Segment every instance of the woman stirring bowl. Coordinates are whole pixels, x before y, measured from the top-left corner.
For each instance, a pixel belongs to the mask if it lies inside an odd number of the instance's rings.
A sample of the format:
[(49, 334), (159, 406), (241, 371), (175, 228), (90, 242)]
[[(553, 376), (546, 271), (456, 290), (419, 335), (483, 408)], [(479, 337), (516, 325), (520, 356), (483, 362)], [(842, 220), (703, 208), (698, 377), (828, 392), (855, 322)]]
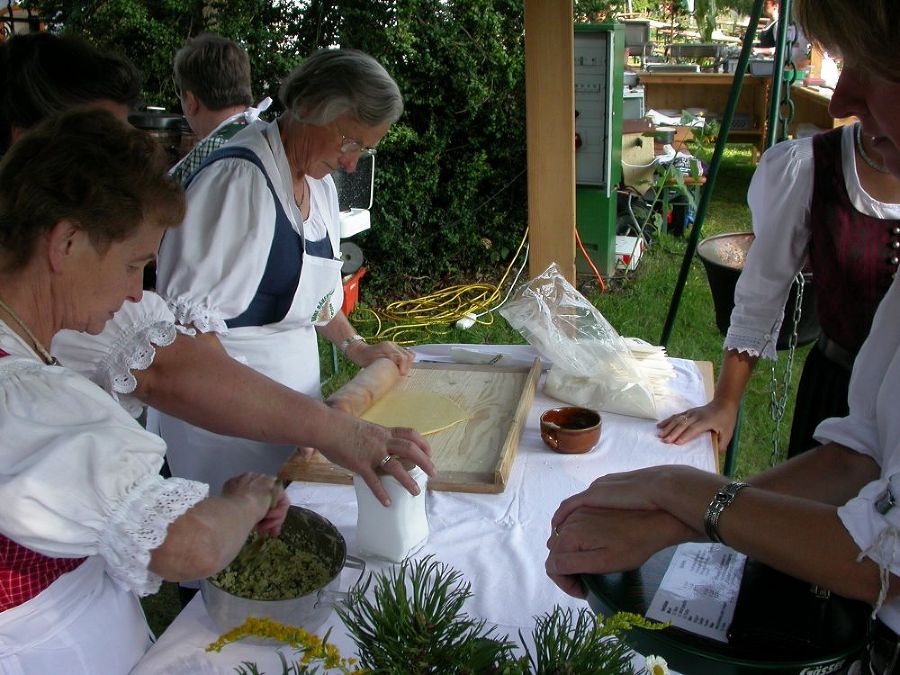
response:
[(165, 174), (166, 155), (152, 139), (102, 110), (79, 110), (47, 120), (22, 136), (0, 163), (0, 437), (2, 445), (0, 549), (0, 673), (128, 673), (150, 644), (150, 633), (136, 596), (155, 593), (163, 579), (177, 581), (203, 578), (223, 568), (236, 555), (252, 528), (278, 533), (289, 503), (273, 477), (249, 473), (226, 481), (221, 496), (208, 497), (208, 485), (181, 479), (163, 479), (159, 474), (166, 448), (164, 441), (142, 429), (107, 393), (51, 357), (46, 347), (62, 328), (98, 333), (125, 301), (139, 301), (144, 266), (154, 259), (163, 231), (181, 221), (185, 202), (180, 187)]

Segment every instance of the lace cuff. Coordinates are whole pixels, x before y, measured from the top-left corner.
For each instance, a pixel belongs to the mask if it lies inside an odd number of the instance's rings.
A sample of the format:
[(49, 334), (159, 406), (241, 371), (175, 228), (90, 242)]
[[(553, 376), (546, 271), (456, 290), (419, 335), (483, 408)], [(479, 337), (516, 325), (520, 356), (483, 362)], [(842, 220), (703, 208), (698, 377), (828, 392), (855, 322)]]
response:
[(780, 324), (777, 324), (770, 333), (761, 334), (745, 330), (741, 330), (734, 327), (730, 327), (725, 338), (724, 349), (745, 353), (753, 357), (777, 360), (776, 343)]
[(153, 363), (156, 352), (155, 347), (166, 347), (174, 342), (176, 335), (175, 325), (171, 321), (160, 320), (147, 324), (134, 326), (120, 335), (112, 345), (107, 355), (98, 367), (97, 373), (102, 387), (112, 395), (126, 411), (136, 418), (140, 413), (144, 404), (129, 395), (136, 389), (137, 381), (132, 370), (147, 370)]
[(215, 332), (223, 335), (228, 333), (228, 329), (221, 312), (184, 300), (179, 300), (167, 303), (178, 323), (184, 326), (194, 326), (201, 333)]
[(154, 474), (136, 485), (122, 500), (101, 533), (97, 551), (106, 560), (110, 576), (129, 589), (142, 596), (158, 592), (162, 579), (148, 569), (151, 552), (162, 544), (166, 536), (168, 526), (194, 505), (208, 496), (209, 489), (206, 484), (178, 478), (166, 479)]
[(880, 591), (872, 612), (871, 618), (875, 619), (878, 611), (885, 602), (890, 583), (891, 570), (897, 559), (898, 545), (900, 541), (900, 534), (895, 526), (889, 524), (879, 532), (871, 545), (858, 554), (856, 561), (860, 562), (867, 557), (873, 560), (879, 566)]

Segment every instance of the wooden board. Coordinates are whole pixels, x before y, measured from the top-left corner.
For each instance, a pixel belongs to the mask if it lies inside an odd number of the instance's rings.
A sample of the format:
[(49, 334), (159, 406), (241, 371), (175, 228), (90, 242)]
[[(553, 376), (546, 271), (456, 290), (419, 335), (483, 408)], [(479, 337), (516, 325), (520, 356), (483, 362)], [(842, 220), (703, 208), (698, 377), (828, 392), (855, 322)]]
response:
[[(702, 378), (707, 402), (713, 400), (715, 385), (713, 364), (709, 361), (694, 361)], [(722, 458), (720, 457), (718, 439), (718, 434), (714, 431), (709, 431), (710, 435), (714, 454), (717, 473), (721, 473), (722, 468), (721, 463)]]
[[(431, 391), (455, 399), (469, 414), (469, 420), (427, 437), (438, 474), (429, 480), (429, 488), (435, 490), (482, 493), (499, 493), (504, 490), (516, 453), (521, 432), (532, 404), (541, 372), (540, 360), (536, 360), (531, 368), (482, 366), (467, 364), (415, 364), (408, 375), (396, 387), (400, 389)], [(283, 466), (279, 475), (290, 480), (348, 484), (352, 482), (351, 472), (330, 462), (317, 452), (308, 460), (293, 458)]]

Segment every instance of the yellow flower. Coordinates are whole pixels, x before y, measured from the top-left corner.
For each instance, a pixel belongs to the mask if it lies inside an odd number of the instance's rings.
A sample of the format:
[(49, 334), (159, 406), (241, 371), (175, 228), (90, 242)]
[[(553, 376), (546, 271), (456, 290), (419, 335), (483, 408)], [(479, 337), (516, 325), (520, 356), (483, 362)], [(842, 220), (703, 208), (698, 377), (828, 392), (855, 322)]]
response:
[(645, 659), (645, 669), (648, 675), (669, 675), (669, 670), (668, 665), (665, 659), (661, 657), (653, 655), (648, 655)]

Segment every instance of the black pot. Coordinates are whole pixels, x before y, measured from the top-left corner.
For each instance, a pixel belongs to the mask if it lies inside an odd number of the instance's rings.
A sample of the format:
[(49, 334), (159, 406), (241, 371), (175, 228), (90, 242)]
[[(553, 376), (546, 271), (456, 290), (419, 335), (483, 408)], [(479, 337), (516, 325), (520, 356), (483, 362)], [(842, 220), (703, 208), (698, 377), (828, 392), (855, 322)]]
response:
[(177, 162), (183, 155), (182, 136), (183, 130), (187, 125), (183, 115), (159, 111), (149, 111), (129, 112), (128, 119), (129, 123), (138, 128), (144, 130), (156, 139), (163, 147), (169, 156), (170, 164)]
[[(728, 233), (706, 238), (698, 244), (697, 253), (704, 266), (713, 298), (717, 327), (722, 335), (726, 334), (730, 324), (731, 313), (734, 306), (734, 291), (739, 276), (743, 268), (747, 253), (754, 238), (753, 233)], [(812, 272), (803, 271), (804, 289), (801, 307), (801, 314), (797, 329), (797, 347), (809, 344), (818, 338), (820, 332), (815, 305), (815, 292)], [(799, 285), (795, 281), (792, 285), (786, 302), (784, 319), (775, 348), (781, 350), (787, 349), (794, 326), (793, 319)]]

